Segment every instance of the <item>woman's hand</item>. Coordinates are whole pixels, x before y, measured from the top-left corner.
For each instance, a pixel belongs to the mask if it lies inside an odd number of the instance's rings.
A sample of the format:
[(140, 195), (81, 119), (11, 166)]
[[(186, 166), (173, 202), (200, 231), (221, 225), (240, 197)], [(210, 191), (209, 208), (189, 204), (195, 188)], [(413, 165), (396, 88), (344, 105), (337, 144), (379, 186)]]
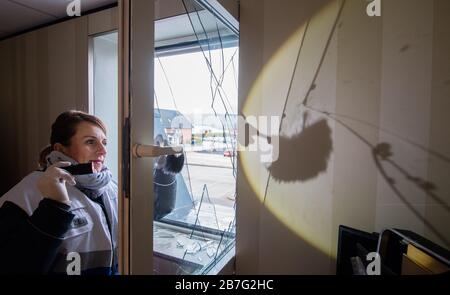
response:
[(37, 187), (44, 197), (63, 203), (70, 205), (71, 202), (68, 195), (66, 186), (65, 184), (66, 182), (71, 185), (75, 185), (75, 180), (73, 176), (69, 173), (57, 167), (64, 167), (72, 165), (70, 162), (58, 162), (48, 167), (42, 176), (37, 182)]
[(103, 164), (100, 162), (93, 162), (93, 169), (94, 173), (100, 173), (102, 169)]

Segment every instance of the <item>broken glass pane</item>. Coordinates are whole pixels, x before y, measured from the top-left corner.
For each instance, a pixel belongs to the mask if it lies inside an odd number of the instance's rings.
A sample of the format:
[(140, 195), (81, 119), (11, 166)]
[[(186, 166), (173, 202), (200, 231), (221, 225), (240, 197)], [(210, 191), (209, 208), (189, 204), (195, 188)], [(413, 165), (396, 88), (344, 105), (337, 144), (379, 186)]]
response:
[(171, 173), (164, 169), (170, 161), (167, 157), (156, 158), (154, 170), (154, 193), (155, 197), (154, 226), (154, 237), (155, 273), (164, 274), (203, 274), (234, 245), (235, 229), (237, 109), (238, 79), (237, 75), (238, 61), (238, 36), (211, 13), (193, 0), (181, 0), (186, 13), (155, 24), (156, 47), (155, 68), (154, 127), (155, 143), (166, 146), (183, 146), (184, 166), (180, 173)]

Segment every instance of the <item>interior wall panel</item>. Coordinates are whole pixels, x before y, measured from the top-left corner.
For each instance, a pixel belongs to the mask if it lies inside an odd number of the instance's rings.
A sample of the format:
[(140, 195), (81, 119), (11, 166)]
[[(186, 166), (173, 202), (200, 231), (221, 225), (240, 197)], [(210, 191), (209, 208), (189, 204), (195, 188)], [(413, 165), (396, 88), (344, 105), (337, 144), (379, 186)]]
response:
[(88, 111), (88, 46), (89, 22), (91, 22), (91, 29), (99, 31), (103, 28), (110, 28), (117, 25), (114, 20), (117, 9), (113, 8), (108, 10), (86, 16), (76, 18), (60, 23), (23, 34), (0, 42), (0, 85), (1, 107), (0, 112), (1, 124), (0, 133), (6, 143), (2, 149), (1, 160), (4, 165), (4, 177), (0, 186), (0, 196), (6, 192), (26, 175), (37, 168), (39, 151), (49, 143), (51, 124), (61, 112), (72, 109)]

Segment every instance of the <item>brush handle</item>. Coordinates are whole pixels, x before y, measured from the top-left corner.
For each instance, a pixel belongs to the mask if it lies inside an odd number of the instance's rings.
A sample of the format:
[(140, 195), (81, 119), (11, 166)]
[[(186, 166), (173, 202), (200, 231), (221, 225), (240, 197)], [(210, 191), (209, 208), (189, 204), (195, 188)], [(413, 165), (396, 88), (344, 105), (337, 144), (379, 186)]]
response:
[(183, 149), (181, 146), (169, 147), (163, 147), (155, 145), (147, 145), (135, 144), (133, 147), (133, 155), (138, 158), (143, 157), (156, 157), (164, 155), (173, 155), (183, 153)]

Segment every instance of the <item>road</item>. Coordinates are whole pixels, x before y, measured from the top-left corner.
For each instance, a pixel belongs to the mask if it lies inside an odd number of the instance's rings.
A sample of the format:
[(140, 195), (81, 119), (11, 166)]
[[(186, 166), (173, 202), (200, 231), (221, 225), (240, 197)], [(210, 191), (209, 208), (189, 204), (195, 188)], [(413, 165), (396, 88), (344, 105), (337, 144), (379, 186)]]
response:
[(206, 184), (210, 199), (212, 203), (230, 207), (234, 206), (235, 200), (234, 198), (236, 186), (236, 181), (233, 175), (232, 163), (230, 157), (224, 157), (222, 153), (218, 154), (207, 153), (189, 152), (187, 155), (187, 164), (182, 172), (189, 191), (190, 189), (187, 171), (188, 167), (193, 194), (196, 199), (201, 197), (204, 184)]

